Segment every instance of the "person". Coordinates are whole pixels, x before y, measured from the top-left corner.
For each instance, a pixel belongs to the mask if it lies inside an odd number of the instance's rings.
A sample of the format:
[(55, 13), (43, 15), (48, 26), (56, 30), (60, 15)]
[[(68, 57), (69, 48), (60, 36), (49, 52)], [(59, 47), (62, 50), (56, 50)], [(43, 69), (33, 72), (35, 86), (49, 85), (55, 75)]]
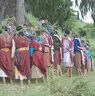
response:
[(75, 36), (73, 42), (74, 40), (74, 52), (75, 56), (74, 54), (74, 60), (75, 66), (77, 70), (78, 75), (81, 75), (82, 73), (81, 67), (82, 63), (82, 56), (81, 52), (82, 48), (81, 50), (81, 44), (80, 40), (77, 35), (78, 34), (74, 34)]
[(16, 34), (16, 30), (15, 19), (13, 18), (9, 18), (7, 22), (8, 31), (9, 35), (13, 36), (12, 37)]
[(50, 67), (52, 66), (51, 61), (51, 57), (50, 50), (51, 46), (49, 42), (50, 39), (49, 36), (46, 31), (42, 30), (40, 33), (41, 40), (42, 42), (42, 48), (44, 56), (46, 67), (47, 65), (47, 78), (48, 78), (50, 74), (51, 76), (51, 71), (50, 73), (51, 69), (50, 71), (51, 68)]
[(14, 62), (15, 66), (15, 77), (16, 79), (20, 79), (21, 86), (23, 87), (23, 81), (24, 79), (28, 79), (28, 84), (30, 84), (30, 62), (29, 51), (28, 38), (26, 36), (22, 36), (25, 34), (23, 34), (23, 30), (22, 26), (17, 26), (17, 28), (16, 28), (18, 33), (17, 34), (14, 38), (16, 50), (15, 54), (15, 58)]
[(46, 24), (45, 28), (47, 29), (48, 34), (52, 34), (53, 30), (52, 29), (52, 24), (47, 20), (49, 19), (45, 19), (45, 26)]
[(54, 53), (54, 65), (56, 69), (56, 74), (57, 76), (61, 76), (62, 74), (61, 65), (60, 67), (61, 63), (61, 61), (62, 57), (61, 59), (62, 54), (61, 56), (62, 48), (62, 44), (60, 43), (62, 43), (60, 39), (60, 36), (56, 34), (53, 35), (53, 39)]
[(38, 36), (36, 37), (37, 36), (33, 34), (32, 39), (32, 41), (29, 46), (30, 59), (32, 68), (32, 74), (31, 75), (33, 79), (34, 77), (37, 84), (37, 78), (43, 78), (43, 82), (45, 80), (46, 76), (46, 67), (43, 55), (42, 51), (42, 47), (40, 42), (41, 42), (39, 37)]
[(63, 63), (64, 63), (67, 70), (67, 75), (68, 79), (70, 77), (72, 77), (72, 73), (73, 61), (73, 42), (70, 37), (70, 33), (69, 30), (65, 30), (65, 39), (64, 37), (62, 41), (63, 49)]
[(29, 45), (31, 42), (32, 35), (33, 33), (33, 29), (31, 23), (27, 24), (28, 25), (24, 24), (24, 30), (25, 28), (24, 37), (25, 35), (28, 39)]
[(92, 57), (90, 45), (88, 39), (85, 46), (86, 48), (87, 60), (87, 71), (89, 72), (93, 69), (92, 66)]
[(12, 80), (12, 46), (13, 42), (11, 37), (7, 32), (7, 27), (5, 26), (6, 27), (1, 27), (4, 29), (0, 30), (0, 77), (2, 77), (4, 85), (5, 83), (6, 85), (6, 78), (8, 78), (11, 82)]
[(82, 60), (81, 65), (82, 73), (86, 74), (88, 69), (88, 67), (87, 60), (88, 60), (86, 52), (85, 41), (83, 40), (81, 40), (81, 51), (80, 49)]
[(40, 22), (38, 23), (41, 29), (45, 30), (47, 33), (47, 34), (51, 35), (53, 31), (52, 28), (52, 24), (47, 20), (49, 19), (43, 19), (45, 20), (40, 20)]

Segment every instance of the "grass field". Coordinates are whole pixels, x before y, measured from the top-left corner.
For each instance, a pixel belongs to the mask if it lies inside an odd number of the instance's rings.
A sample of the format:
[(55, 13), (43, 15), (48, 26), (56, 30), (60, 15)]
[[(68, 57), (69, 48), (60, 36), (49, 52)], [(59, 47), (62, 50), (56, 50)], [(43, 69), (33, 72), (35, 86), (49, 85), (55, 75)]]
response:
[(87, 75), (84, 75), (79, 77), (77, 76), (73, 76), (73, 78), (67, 79), (65, 75), (61, 76), (63, 77), (58, 78), (54, 77), (53, 79), (48, 80), (44, 83), (41, 83), (41, 82), (37, 84), (32, 83), (29, 87), (26, 83), (22, 89), (19, 84), (20, 83), (14, 83), (13, 85), (7, 84), (6, 86), (4, 85), (0, 85), (0, 96), (95, 96), (95, 72), (92, 72)]

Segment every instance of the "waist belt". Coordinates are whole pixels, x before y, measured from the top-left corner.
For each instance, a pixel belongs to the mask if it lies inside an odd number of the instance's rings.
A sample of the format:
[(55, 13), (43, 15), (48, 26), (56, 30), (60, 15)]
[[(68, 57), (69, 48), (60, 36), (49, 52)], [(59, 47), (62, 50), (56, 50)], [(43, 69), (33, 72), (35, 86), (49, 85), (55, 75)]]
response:
[(48, 45), (44, 44), (44, 46), (50, 48), (50, 46)]
[(7, 52), (11, 49), (8, 48), (2, 48), (1, 51)]
[(26, 47), (21, 47), (23, 48), (18, 48), (17, 51), (24, 51), (29, 49)]

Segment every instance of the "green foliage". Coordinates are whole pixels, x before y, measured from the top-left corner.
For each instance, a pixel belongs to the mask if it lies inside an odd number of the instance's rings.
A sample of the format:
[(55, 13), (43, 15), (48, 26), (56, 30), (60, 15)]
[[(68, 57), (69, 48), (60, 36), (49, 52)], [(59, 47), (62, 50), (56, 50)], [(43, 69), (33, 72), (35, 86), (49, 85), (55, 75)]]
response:
[(37, 20), (38, 22), (37, 18), (36, 18), (31, 14), (33, 13), (27, 13), (27, 15), (26, 15), (28, 19), (28, 21), (32, 24), (34, 28), (37, 28), (38, 27)]
[(28, 11), (28, 12), (32, 12), (32, 13), (35, 17), (40, 19), (44, 19), (48, 18), (49, 20), (52, 24), (56, 23), (58, 26), (63, 27), (64, 22), (71, 16), (71, 11), (70, 7), (72, 4), (73, 3), (69, 0), (25, 0), (26, 4), (27, 2), (28, 8), (27, 7)]
[(81, 28), (86, 32), (87, 36), (85, 37), (90, 38), (95, 38), (95, 26), (92, 25), (94, 24), (87, 24)]
[(79, 34), (81, 38), (82, 37), (86, 36), (86, 31), (84, 29), (80, 28), (79, 30)]
[(72, 15), (69, 19), (68, 18), (64, 24), (64, 28), (71, 29), (69, 30), (75, 29), (76, 25), (76, 21), (77, 22), (75, 17), (73, 16)]
[(78, 20), (76, 16), (72, 16), (64, 22), (64, 28), (70, 29), (72, 31), (79, 31), (79, 28), (84, 28), (82, 27), (86, 24)]

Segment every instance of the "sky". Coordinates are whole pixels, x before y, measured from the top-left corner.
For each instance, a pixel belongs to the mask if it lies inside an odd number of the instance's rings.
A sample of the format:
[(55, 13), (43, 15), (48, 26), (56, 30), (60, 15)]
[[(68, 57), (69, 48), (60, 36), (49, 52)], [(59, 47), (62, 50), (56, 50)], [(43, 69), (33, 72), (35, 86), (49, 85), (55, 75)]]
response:
[[(77, 11), (79, 11), (80, 16), (79, 14), (79, 16), (82, 21), (88, 23), (93, 23), (93, 21), (91, 17), (91, 13), (89, 11), (87, 14), (84, 18), (84, 20), (82, 17), (79, 9), (75, 4), (75, 0), (70, 0), (73, 2), (73, 6), (71, 8)], [(80, 3), (80, 0), (79, 1)]]

